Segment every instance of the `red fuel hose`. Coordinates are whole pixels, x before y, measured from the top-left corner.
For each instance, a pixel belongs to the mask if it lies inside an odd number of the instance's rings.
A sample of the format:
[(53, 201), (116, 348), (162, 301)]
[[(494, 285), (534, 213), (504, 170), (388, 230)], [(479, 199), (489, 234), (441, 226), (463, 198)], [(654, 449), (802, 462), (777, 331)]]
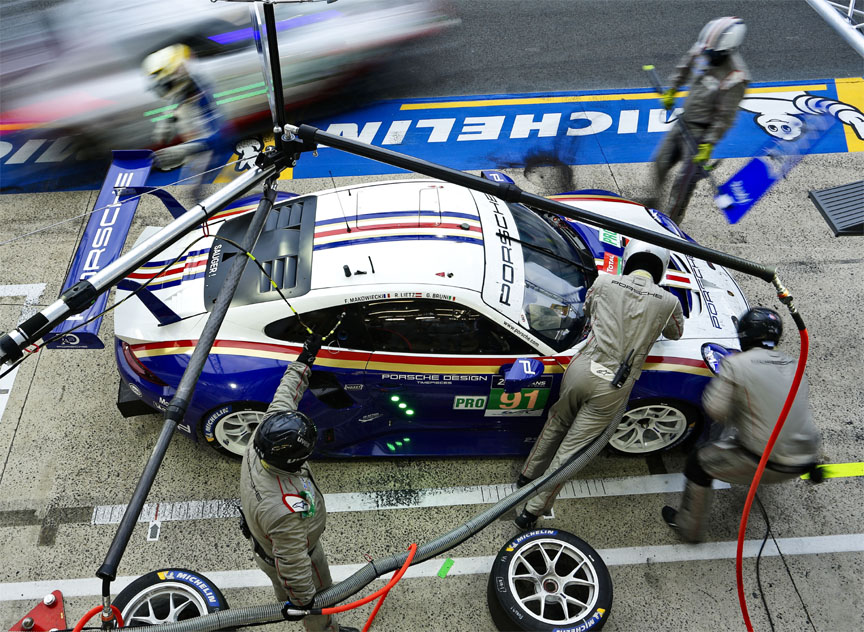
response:
[(763, 473), (778, 436), (786, 420), (799, 388), (803, 375), (809, 348), (809, 336), (803, 322), (798, 314), (793, 312), (793, 317), (799, 328), (801, 347), (798, 362), (792, 384), (777, 422), (765, 448), (750, 486), (741, 518), (738, 535), (736, 557), (736, 579), (739, 603), (743, 618), (748, 632), (753, 632), (752, 624), (749, 617), (743, 583), (743, 548), (748, 520), (752, 504)]
[[(81, 632), (84, 627), (89, 620), (98, 613), (102, 612), (103, 608), (102, 606), (95, 606), (88, 611), (78, 622), (73, 629), (73, 632)], [(119, 626), (120, 627), (124, 627), (124, 623), (119, 609), (113, 605), (110, 605)]]
[(412, 543), (409, 548), (408, 555), (404, 564), (393, 576), (385, 586), (371, 594), (363, 598), (356, 601), (338, 606), (324, 608), (319, 611), (323, 615), (330, 615), (354, 609), (370, 602), (379, 597), (382, 598), (376, 606), (363, 629), (366, 632), (370, 626), (381, 605), (389, 592), (401, 579), (412, 562), (417, 550), (417, 543)]

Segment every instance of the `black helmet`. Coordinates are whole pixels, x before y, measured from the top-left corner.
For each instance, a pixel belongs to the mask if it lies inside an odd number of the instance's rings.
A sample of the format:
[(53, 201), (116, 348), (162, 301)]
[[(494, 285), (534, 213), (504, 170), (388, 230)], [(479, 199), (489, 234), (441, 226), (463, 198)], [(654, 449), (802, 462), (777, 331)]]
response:
[(317, 428), (313, 421), (301, 412), (277, 412), (267, 415), (255, 433), (253, 443), (254, 450), (263, 463), (283, 470), (294, 471), (310, 456), (314, 449), (317, 437)]
[(782, 321), (780, 315), (772, 309), (764, 307), (755, 307), (747, 311), (741, 318), (737, 328), (742, 350), (747, 350), (754, 347), (760, 346), (764, 348), (773, 349), (779, 341), (782, 334)]

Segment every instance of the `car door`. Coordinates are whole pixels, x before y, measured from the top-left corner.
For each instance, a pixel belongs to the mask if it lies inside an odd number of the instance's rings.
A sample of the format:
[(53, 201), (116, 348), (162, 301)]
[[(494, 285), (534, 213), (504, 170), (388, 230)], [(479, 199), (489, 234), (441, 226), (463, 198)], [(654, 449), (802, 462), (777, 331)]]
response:
[[(368, 394), (376, 419), (367, 421), (370, 433), (375, 435), (384, 454), (403, 453), (435, 455), (521, 454), (524, 439), (507, 432), (515, 425), (533, 430), (549, 402), (553, 375), (542, 375), (518, 392), (508, 393), (504, 391), (502, 371), (519, 358), (539, 355), (529, 344), (478, 312), (451, 297), (427, 298), (428, 293), (416, 293), (423, 297), (386, 299), (362, 304), (363, 318), (372, 351), (366, 375)], [(532, 418), (536, 423), (524, 423)]]
[(265, 335), (297, 345), (302, 345), (308, 334), (307, 326), (316, 333), (326, 337), (313, 366), (309, 381), (309, 389), (301, 401), (300, 408), (314, 420), (319, 429), (319, 443), (317, 448), (320, 453), (336, 455), (351, 454), (352, 446), (362, 440), (363, 431), (358, 429), (359, 422), (363, 420), (372, 404), (365, 386), (365, 370), (371, 355), (369, 342), (357, 307), (340, 305), (307, 312), (300, 318), (294, 315), (276, 320), (265, 327)]

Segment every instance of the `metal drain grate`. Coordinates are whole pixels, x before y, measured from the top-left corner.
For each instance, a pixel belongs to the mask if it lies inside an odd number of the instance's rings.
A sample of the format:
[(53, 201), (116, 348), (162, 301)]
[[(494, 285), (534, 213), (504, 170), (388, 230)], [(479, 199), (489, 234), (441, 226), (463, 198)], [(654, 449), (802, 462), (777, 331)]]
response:
[(809, 196), (836, 236), (857, 235), (864, 235), (864, 180), (823, 190), (809, 192)]

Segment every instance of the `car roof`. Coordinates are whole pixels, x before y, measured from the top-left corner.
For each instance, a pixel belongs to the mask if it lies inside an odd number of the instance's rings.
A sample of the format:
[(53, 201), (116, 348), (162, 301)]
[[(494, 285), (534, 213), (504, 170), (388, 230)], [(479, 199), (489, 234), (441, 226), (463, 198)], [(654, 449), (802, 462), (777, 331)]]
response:
[(318, 193), (315, 219), (311, 289), (371, 284), (432, 284), (480, 291), (483, 283), (484, 265), (483, 232), (477, 205), (470, 190), (443, 182), (425, 180), (388, 182)]

